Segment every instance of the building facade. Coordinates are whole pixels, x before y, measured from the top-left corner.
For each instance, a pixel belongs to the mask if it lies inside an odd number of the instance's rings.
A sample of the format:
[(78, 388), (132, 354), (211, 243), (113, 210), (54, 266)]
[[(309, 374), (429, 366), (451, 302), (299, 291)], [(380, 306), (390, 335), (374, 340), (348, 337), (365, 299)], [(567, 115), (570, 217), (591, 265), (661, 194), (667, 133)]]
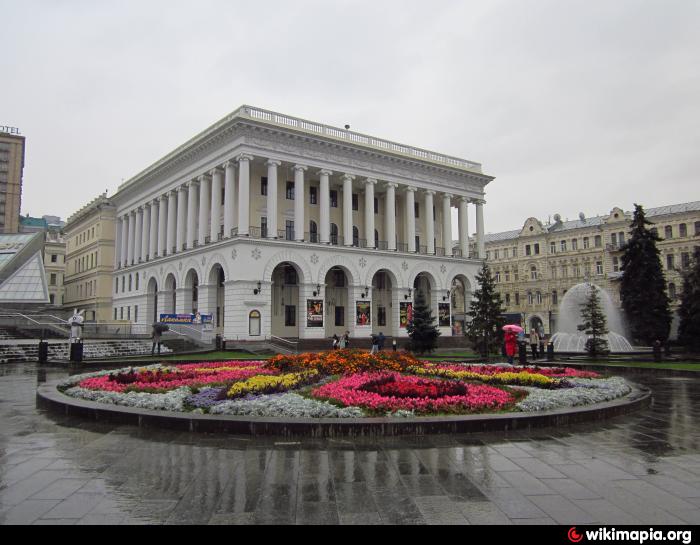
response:
[[(554, 215), (554, 222), (544, 224), (536, 218), (529, 218), (521, 229), (486, 235), (486, 257), (509, 317), (520, 320), (527, 329), (539, 327), (549, 334), (555, 331), (558, 309), (563, 297), (570, 288), (588, 279), (609, 293), (614, 303), (620, 305), (619, 281), (621, 277), (622, 247), (628, 239), (632, 213), (615, 206), (608, 215), (586, 218), (582, 213), (575, 221), (562, 221), (558, 215)], [(646, 209), (646, 216), (662, 240), (658, 245), (673, 309), (677, 311), (682, 283), (682, 271), (690, 266), (694, 248), (700, 244), (700, 201)]]
[(115, 236), (116, 208), (105, 195), (101, 195), (67, 219), (64, 229), (65, 248), (64, 299), (64, 309), (69, 310), (76, 308), (85, 310), (84, 316), (87, 321), (106, 322), (112, 320), (112, 275), (115, 265)]
[[(348, 331), (352, 337), (368, 337), (373, 331), (403, 337), (417, 291), (423, 291), (440, 320), (443, 336), (458, 330), (484, 251), (483, 189), (493, 178), (482, 173), (480, 164), (244, 105), (125, 183), (113, 197), (118, 218), (113, 287), (113, 318), (149, 325), (163, 314), (212, 314), (215, 329), (231, 340), (254, 340), (273, 336), (291, 338), (323, 338)], [(476, 252), (469, 256), (468, 209), (475, 207), (477, 238)], [(458, 244), (453, 246), (452, 207), (459, 209)]]
[(25, 156), (25, 137), (20, 135), (17, 128), (0, 126), (0, 233), (10, 234), (19, 232), (19, 220), (20, 216), (23, 172)]
[(64, 283), (66, 260), (66, 243), (62, 231), (49, 228), (45, 233), (44, 254), (44, 265), (49, 293), (49, 303), (54, 306), (61, 307), (65, 304), (65, 288)]

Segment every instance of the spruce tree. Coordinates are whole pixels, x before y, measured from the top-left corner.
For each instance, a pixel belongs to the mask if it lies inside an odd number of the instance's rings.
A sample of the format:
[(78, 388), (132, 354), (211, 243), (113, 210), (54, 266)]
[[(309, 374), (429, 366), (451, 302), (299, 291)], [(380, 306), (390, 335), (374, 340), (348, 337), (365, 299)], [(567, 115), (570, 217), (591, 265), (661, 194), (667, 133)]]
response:
[(500, 296), (496, 291), (494, 279), (485, 263), (476, 277), (478, 287), (474, 293), (468, 314), (471, 318), (471, 322), (467, 325), (467, 335), (476, 351), (484, 358), (488, 358), (491, 353), (500, 353), (503, 336), (502, 328), (504, 324), (502, 302)]
[(679, 310), (679, 316), (680, 320), (678, 342), (689, 351), (694, 352), (700, 352), (700, 247), (696, 247), (694, 253), (694, 258), (691, 268), (685, 272), (683, 280), (683, 288)]
[(603, 337), (608, 334), (607, 321), (600, 304), (600, 299), (596, 287), (589, 283), (590, 291), (588, 298), (581, 306), (581, 316), (584, 321), (578, 326), (578, 330), (583, 332), (589, 336), (586, 342), (585, 349), (591, 357), (609, 353), (609, 347), (607, 339)]
[(437, 348), (437, 338), (441, 335), (435, 323), (435, 318), (432, 314), (432, 310), (426, 301), (422, 290), (416, 290), (416, 296), (413, 307), (413, 320), (407, 325), (407, 330), (410, 340), (408, 344), (408, 349), (413, 352), (420, 354), (427, 352), (431, 352)]
[(634, 340), (651, 346), (657, 339), (664, 343), (668, 338), (672, 319), (666, 288), (666, 284), (656, 243), (661, 240), (656, 233), (646, 227), (653, 224), (646, 219), (642, 206), (635, 204), (634, 217), (631, 226), (631, 237), (623, 248), (622, 263), (622, 277), (620, 293), (624, 312)]

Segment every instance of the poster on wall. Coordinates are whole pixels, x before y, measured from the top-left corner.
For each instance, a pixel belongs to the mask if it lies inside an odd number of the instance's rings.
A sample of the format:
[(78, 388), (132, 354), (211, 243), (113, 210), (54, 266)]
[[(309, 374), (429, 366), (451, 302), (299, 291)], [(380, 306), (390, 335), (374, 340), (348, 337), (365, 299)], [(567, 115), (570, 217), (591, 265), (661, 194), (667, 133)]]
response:
[(451, 325), (450, 320), (450, 303), (439, 303), (438, 307), (439, 327), (448, 327)]
[(400, 328), (407, 328), (409, 323), (412, 321), (413, 310), (412, 307), (412, 302), (400, 302)]
[(197, 313), (195, 314), (160, 314), (160, 322), (171, 324), (194, 324), (213, 325), (213, 314), (207, 314)]
[(371, 321), (371, 301), (356, 301), (356, 325), (363, 326), (370, 325)]
[(323, 300), (319, 299), (307, 299), (307, 327), (311, 327), (315, 328), (324, 326), (323, 321)]

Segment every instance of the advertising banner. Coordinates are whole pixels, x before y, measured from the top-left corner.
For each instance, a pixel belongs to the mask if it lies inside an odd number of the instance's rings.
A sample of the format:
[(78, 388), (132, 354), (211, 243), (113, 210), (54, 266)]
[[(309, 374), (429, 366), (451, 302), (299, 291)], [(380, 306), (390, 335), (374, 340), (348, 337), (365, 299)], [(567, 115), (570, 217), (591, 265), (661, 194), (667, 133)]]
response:
[(450, 320), (450, 303), (438, 303), (438, 319), (440, 327), (448, 327), (451, 325)]
[(412, 302), (400, 302), (400, 328), (407, 328), (409, 323), (412, 321), (413, 310), (412, 307)]
[(319, 299), (307, 299), (307, 327), (319, 328), (324, 326), (323, 321), (323, 300)]
[(371, 301), (356, 301), (356, 325), (361, 326), (371, 325)]
[(203, 314), (197, 313), (195, 314), (160, 314), (160, 322), (168, 324), (213, 324), (213, 314)]

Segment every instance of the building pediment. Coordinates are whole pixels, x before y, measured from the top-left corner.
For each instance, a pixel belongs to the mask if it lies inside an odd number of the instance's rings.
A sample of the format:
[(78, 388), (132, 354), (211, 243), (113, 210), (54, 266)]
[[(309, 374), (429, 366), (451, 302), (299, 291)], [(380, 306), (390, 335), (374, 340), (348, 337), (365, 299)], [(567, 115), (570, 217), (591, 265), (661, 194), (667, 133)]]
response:
[(534, 236), (546, 234), (546, 230), (544, 228), (542, 224), (537, 218), (531, 217), (525, 223), (521, 231), (520, 236), (526, 237), (529, 236)]
[(627, 214), (619, 207), (616, 207), (611, 210), (610, 214), (603, 218), (603, 223), (606, 224), (623, 223), (627, 223), (631, 220), (631, 216)]

